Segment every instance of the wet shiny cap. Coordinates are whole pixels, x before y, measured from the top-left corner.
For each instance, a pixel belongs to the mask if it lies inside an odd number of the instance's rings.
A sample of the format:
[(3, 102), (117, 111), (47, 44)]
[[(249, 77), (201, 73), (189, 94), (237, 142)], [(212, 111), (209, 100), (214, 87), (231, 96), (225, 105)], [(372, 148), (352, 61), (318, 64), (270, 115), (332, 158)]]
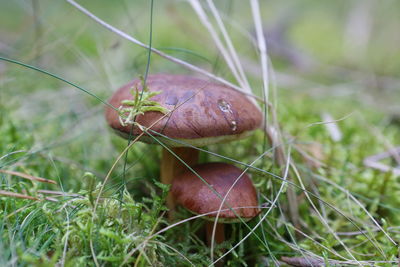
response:
[[(158, 102), (160, 106), (172, 111), (163, 118), (163, 112), (149, 111), (137, 117), (136, 122), (147, 128), (153, 125), (149, 133), (156, 137), (158, 132), (167, 137), (160, 140), (170, 146), (185, 146), (167, 138), (175, 139), (195, 146), (199, 146), (239, 139), (247, 136), (261, 125), (263, 116), (259, 109), (244, 95), (224, 85), (188, 76), (182, 75), (157, 74), (148, 76), (146, 86), (151, 93), (157, 91), (161, 93), (151, 98), (151, 100)], [(121, 101), (132, 98), (131, 89), (135, 88), (142, 91), (142, 81), (137, 79), (117, 90), (109, 100), (110, 104), (117, 108), (121, 106)], [(105, 116), (109, 126), (122, 136), (128, 138), (131, 125), (122, 126), (119, 120), (118, 112), (106, 106)], [(144, 135), (140, 140), (149, 143), (155, 143), (154, 139), (148, 135)], [(136, 125), (133, 129), (133, 138), (142, 132)]]
[[(188, 170), (174, 178), (171, 190), (172, 194), (175, 199), (176, 203), (181, 205), (195, 214), (203, 214), (211, 212), (218, 211), (222, 201), (200, 178), (191, 171)], [(239, 179), (229, 193), (223, 206), (218, 221), (231, 222), (239, 221), (237, 217), (233, 211), (228, 208), (231, 207), (242, 219), (247, 220), (256, 216), (260, 211), (258, 204), (256, 191), (249, 176), (244, 173)], [(242, 170), (229, 164), (223, 163), (207, 163), (194, 166), (193, 168), (197, 174), (213, 187), (215, 191), (219, 193), (223, 199), (230, 188), (238, 177), (242, 174)], [(215, 212), (214, 214), (207, 215), (208, 219), (212, 219), (217, 216)]]

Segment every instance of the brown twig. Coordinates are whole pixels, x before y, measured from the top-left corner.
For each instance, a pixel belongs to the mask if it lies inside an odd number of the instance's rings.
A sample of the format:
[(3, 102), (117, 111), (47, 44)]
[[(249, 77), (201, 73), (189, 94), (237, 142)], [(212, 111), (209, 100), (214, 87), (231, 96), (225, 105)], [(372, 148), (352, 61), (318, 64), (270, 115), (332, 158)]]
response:
[(0, 190), (0, 195), (9, 197), (13, 197), (17, 198), (33, 200), (38, 200), (40, 199), (27, 195), (21, 194), (8, 191), (2, 190)]
[(0, 173), (3, 173), (11, 175), (16, 176), (33, 181), (42, 182), (44, 183), (57, 184), (55, 181), (47, 179), (40, 177), (34, 176), (27, 174), (24, 173), (0, 169)]

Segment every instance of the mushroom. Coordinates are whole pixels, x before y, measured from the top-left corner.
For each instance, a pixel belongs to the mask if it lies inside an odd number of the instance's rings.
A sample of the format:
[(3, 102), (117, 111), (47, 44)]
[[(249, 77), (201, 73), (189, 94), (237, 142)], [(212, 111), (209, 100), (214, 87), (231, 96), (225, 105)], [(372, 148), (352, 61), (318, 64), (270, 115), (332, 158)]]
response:
[[(118, 111), (106, 106), (105, 117), (110, 127), (119, 135), (125, 138), (129, 138), (130, 132), (133, 138), (143, 133), (143, 129), (147, 129), (139, 140), (148, 143), (159, 143), (153, 139), (156, 138), (169, 149), (163, 148), (160, 175), (161, 182), (165, 184), (171, 184), (173, 178), (188, 168), (170, 152), (174, 153), (189, 166), (195, 165), (198, 161), (198, 150), (189, 146), (203, 146), (211, 144), (236, 140), (247, 136), (261, 125), (263, 116), (258, 107), (242, 94), (224, 85), (184, 75), (157, 74), (148, 76), (146, 86), (149, 92), (160, 92), (150, 99), (156, 101), (160, 106), (170, 111), (167, 115), (156, 111), (149, 111), (137, 116), (132, 131), (130, 125), (121, 125)], [(136, 88), (139, 92), (143, 88), (141, 80), (136, 79), (116, 91), (108, 102), (116, 108), (123, 106), (122, 101), (132, 99), (131, 89)], [(174, 205), (170, 194), (167, 199), (167, 207), (173, 211)]]
[[(260, 211), (258, 204), (256, 191), (251, 180), (248, 175), (244, 174), (242, 170), (232, 165), (225, 163), (206, 163), (197, 165), (193, 167), (194, 172), (187, 170), (183, 172), (173, 180), (171, 192), (177, 203), (191, 212), (195, 214), (205, 214), (206, 223), (206, 232), (207, 242), (210, 246), (214, 221), (219, 211), (215, 237), (216, 244), (222, 243), (225, 239), (223, 223), (231, 223), (240, 221), (240, 218), (246, 221), (256, 216)], [(198, 178), (199, 175), (204, 181)], [(225, 198), (223, 205), (221, 205), (224, 198)]]

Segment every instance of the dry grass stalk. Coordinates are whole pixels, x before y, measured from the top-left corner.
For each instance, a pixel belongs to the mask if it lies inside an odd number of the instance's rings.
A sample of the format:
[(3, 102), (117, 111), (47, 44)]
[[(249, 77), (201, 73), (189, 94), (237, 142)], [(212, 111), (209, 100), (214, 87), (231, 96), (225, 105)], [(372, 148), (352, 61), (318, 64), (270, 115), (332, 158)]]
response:
[(400, 147), (398, 147), (389, 150), (385, 152), (373, 155), (366, 158), (363, 160), (365, 166), (379, 170), (383, 172), (387, 172), (391, 171), (394, 175), (400, 175), (400, 167), (393, 167), (380, 162), (382, 160), (386, 158), (390, 158), (391, 157), (395, 159), (400, 156)]
[(325, 126), (330, 135), (331, 139), (335, 142), (337, 142), (341, 141), (342, 137), (342, 132), (341, 132), (339, 127), (334, 118), (328, 113), (322, 113), (322, 115), (321, 116)]

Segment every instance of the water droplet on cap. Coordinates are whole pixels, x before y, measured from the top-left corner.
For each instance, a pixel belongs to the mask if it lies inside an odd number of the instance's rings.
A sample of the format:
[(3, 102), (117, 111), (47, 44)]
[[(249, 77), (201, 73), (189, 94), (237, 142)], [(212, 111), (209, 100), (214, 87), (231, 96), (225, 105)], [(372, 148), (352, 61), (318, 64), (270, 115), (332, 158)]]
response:
[(224, 100), (223, 99), (219, 99), (221, 100), (218, 100), (218, 105), (219, 109), (223, 112), (224, 116), (228, 123), (232, 131), (236, 131), (237, 129), (237, 123), (235, 119), (234, 120), (234, 115), (230, 104)]
[(236, 121), (232, 120), (230, 124), (231, 126), (232, 131), (236, 131), (237, 127), (237, 125)]
[(228, 103), (224, 100), (219, 100), (218, 103), (219, 109), (223, 112), (228, 113), (226, 112), (232, 113), (230, 104)]

